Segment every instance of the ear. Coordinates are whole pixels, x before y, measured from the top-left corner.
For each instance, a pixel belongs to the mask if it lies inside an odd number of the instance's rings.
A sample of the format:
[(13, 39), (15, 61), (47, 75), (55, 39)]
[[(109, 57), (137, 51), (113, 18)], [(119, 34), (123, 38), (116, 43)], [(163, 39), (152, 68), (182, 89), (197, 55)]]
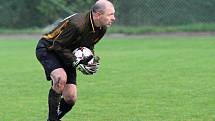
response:
[(101, 13), (100, 12), (96, 12), (96, 17), (98, 17), (98, 19), (101, 15)]

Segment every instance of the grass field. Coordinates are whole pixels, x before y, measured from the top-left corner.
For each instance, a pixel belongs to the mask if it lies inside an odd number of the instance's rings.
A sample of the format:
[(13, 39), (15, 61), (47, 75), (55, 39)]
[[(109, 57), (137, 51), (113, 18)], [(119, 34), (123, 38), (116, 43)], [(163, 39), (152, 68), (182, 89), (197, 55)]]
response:
[[(210, 36), (147, 36), (143, 38), (132, 39), (130, 38), (109, 40), (105, 39), (96, 46), (97, 55), (101, 56), (101, 65), (100, 70), (95, 76), (85, 76), (79, 73), (78, 78), (78, 100), (72, 112), (64, 117), (64, 121), (215, 121), (215, 63), (215, 37)], [(29, 41), (23, 40), (0, 40), (0, 88), (0, 121), (45, 121), (47, 114), (47, 96), (50, 84), (49, 82), (45, 81), (45, 77), (41, 66), (36, 60), (34, 52), (36, 41), (30, 40)]]

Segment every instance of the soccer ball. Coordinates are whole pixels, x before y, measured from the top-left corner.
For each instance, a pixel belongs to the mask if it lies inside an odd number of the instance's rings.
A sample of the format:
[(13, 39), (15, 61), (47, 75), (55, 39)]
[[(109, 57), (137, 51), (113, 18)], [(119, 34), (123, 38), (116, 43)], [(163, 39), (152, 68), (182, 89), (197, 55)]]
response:
[[(88, 57), (92, 55), (93, 56), (93, 54), (91, 50), (86, 47), (80, 47), (76, 49), (73, 51), (73, 53), (75, 56), (77, 60), (83, 60), (83, 59)], [(93, 63), (93, 58), (88, 62), (88, 65), (92, 63)]]
[(97, 71), (99, 67), (99, 58), (98, 56), (94, 56), (94, 55), (92, 51), (86, 47), (80, 47), (76, 49), (73, 52), (73, 53), (75, 56), (77, 60), (81, 60), (90, 56), (93, 56), (93, 57), (86, 65), (82, 64), (79, 64), (77, 68), (80, 71), (84, 74), (87, 75), (92, 75), (97, 72)]

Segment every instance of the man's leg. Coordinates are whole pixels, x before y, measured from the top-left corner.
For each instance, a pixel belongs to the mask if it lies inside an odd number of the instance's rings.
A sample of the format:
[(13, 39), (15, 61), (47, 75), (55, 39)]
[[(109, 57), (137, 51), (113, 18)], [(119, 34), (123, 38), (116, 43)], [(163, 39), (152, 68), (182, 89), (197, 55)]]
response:
[(60, 106), (58, 114), (58, 119), (60, 119), (67, 113), (71, 110), (75, 103), (77, 99), (77, 88), (75, 84), (66, 84), (64, 89), (63, 92), (63, 97), (60, 102)]
[(67, 77), (65, 72), (63, 68), (59, 68), (54, 70), (53, 70), (50, 75), (52, 80), (52, 87), (49, 92), (48, 102), (49, 108), (48, 121), (58, 121), (58, 112), (57, 114), (59, 104), (61, 97), (63, 91), (66, 84)]

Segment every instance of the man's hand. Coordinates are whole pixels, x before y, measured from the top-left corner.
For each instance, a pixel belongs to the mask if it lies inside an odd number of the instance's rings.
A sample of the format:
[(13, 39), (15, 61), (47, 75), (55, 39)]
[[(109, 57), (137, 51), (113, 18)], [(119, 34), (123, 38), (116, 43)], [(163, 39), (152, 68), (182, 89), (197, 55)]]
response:
[(75, 59), (77, 60), (73, 62), (73, 67), (77, 67), (79, 64), (88, 65), (88, 63), (93, 57), (93, 55), (91, 55), (81, 60), (77, 59)]
[(94, 63), (99, 63), (100, 59), (100, 57), (98, 56), (94, 56)]
[(81, 64), (78, 66), (78, 70), (82, 72), (83, 74), (88, 75), (92, 75), (98, 71), (100, 63), (99, 62), (100, 58), (98, 56), (94, 56), (93, 58), (93, 60), (94, 58), (93, 63), (85, 65)]

